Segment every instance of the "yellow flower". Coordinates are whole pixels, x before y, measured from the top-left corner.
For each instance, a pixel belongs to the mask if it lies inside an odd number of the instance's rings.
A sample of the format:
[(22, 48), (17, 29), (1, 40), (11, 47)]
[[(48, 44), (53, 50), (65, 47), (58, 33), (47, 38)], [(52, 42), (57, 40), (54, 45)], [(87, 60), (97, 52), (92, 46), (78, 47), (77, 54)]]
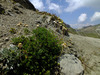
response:
[(26, 54), (28, 52), (26, 50), (22, 50), (24, 51), (22, 52)]
[(38, 28), (40, 25), (37, 25)]
[(23, 45), (21, 44), (23, 43), (18, 43), (18, 48), (20, 48), (21, 49)]
[(21, 26), (23, 24), (21, 22), (17, 24), (17, 26)]
[(61, 45), (65, 48), (68, 46), (66, 45), (68, 44), (64, 43)]
[(24, 24), (25, 28), (26, 27), (30, 26), (28, 24)]
[(26, 60), (28, 57), (26, 54), (25, 56)]

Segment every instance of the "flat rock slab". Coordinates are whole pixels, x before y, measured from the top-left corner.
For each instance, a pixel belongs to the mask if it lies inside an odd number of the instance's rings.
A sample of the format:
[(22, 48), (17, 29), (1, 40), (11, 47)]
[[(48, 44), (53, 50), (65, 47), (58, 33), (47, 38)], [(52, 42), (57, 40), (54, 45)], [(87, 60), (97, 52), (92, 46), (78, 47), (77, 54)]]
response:
[(58, 62), (60, 63), (61, 71), (62, 74), (60, 75), (84, 75), (84, 70), (80, 61), (80, 60), (73, 55), (68, 54), (64, 54), (66, 55), (61, 56)]

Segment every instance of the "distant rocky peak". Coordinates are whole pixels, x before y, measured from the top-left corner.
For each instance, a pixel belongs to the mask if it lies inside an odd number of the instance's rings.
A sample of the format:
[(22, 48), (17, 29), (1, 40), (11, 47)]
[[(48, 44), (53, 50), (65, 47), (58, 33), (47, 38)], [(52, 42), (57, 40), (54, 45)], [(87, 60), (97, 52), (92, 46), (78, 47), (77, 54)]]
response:
[(0, 0), (0, 3), (6, 2), (9, 3), (18, 3), (25, 7), (25, 8), (30, 9), (34, 11), (36, 11), (36, 9), (32, 3), (28, 0)]
[(12, 0), (19, 3), (25, 7), (25, 8), (34, 10), (35, 12), (36, 9), (32, 3), (28, 0)]

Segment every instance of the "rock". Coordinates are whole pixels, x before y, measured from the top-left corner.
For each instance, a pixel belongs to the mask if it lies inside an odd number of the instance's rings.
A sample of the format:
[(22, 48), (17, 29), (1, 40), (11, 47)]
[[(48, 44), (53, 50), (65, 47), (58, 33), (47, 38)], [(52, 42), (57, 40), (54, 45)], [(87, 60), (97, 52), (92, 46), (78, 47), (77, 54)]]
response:
[(75, 48), (69, 48), (70, 50), (69, 49), (69, 54), (73, 54), (75, 57), (79, 57), (78, 50), (77, 52)]
[(0, 43), (0, 47), (2, 47), (3, 43)]
[(42, 16), (38, 16), (40, 17), (36, 19), (38, 20), (35, 20), (36, 24), (40, 24), (45, 23), (46, 19), (47, 18), (43, 18), (44, 16), (43, 14)]
[(34, 11), (36, 11), (36, 9), (32, 3), (28, 0), (12, 0), (17, 3), (18, 3), (24, 7), (28, 9), (30, 9)]
[(23, 6), (21, 4), (17, 3), (16, 2), (15, 7), (23, 8)]
[(9, 41), (9, 38), (7, 37), (6, 36), (5, 41)]
[(63, 26), (61, 25), (60, 25), (60, 26), (61, 31)]
[(12, 12), (16, 13), (17, 14), (23, 14), (23, 13), (18, 7), (14, 6), (12, 10)]
[(2, 35), (0, 35), (0, 38), (4, 36)]
[(61, 30), (57, 29), (56, 28), (56, 32), (57, 32), (61, 34)]
[(12, 44), (11, 44), (6, 48), (11, 49), (13, 50), (16, 46)]
[(0, 5), (0, 14), (4, 14), (5, 12), (4, 8)]
[(6, 15), (13, 16), (15, 15), (11, 13), (13, 12), (8, 11), (7, 10)]
[(4, 33), (3, 36), (7, 36), (7, 33)]
[(13, 9), (19, 11), (19, 9), (15, 7), (13, 7)]
[(10, 48), (11, 46), (12, 48), (16, 46), (12, 44), (10, 44)]
[(59, 24), (57, 23), (53, 25), (55, 26), (53, 27), (59, 28)]
[(50, 19), (51, 21), (51, 16), (48, 16), (46, 20), (49, 25)]
[(74, 47), (70, 45), (67, 47), (72, 48)]
[(42, 22), (37, 20), (34, 22), (37, 24), (42, 24)]
[(48, 28), (48, 25), (45, 25), (45, 28)]
[(63, 30), (63, 35), (69, 36), (68, 31), (67, 29), (63, 29), (62, 32)]
[(60, 63), (61, 71), (62, 74), (60, 75), (84, 75), (84, 70), (82, 66), (81, 61), (73, 55), (67, 54), (64, 55), (60, 57), (62, 58), (59, 58), (58, 63)]

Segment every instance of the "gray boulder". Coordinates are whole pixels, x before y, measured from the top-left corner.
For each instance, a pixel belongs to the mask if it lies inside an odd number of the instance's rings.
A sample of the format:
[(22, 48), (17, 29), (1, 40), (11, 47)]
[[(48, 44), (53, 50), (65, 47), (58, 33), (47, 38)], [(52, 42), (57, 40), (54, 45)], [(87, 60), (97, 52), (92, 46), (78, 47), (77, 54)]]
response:
[(84, 75), (84, 70), (82, 66), (81, 61), (73, 55), (68, 54), (64, 54), (66, 55), (61, 56), (58, 61), (60, 63), (61, 71), (61, 75)]

